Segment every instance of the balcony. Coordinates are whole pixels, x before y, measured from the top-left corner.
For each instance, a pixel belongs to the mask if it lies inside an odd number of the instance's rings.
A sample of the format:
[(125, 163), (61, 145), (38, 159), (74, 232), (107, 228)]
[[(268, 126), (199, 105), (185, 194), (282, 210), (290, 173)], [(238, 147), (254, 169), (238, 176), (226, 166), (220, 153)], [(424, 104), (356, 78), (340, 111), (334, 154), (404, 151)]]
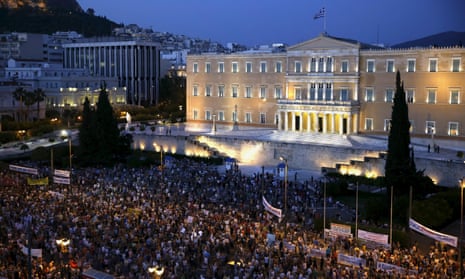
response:
[(279, 99), (278, 101), (278, 105), (302, 105), (323, 106), (359, 106), (359, 101), (351, 100), (342, 101), (340, 100), (319, 100), (297, 99)]

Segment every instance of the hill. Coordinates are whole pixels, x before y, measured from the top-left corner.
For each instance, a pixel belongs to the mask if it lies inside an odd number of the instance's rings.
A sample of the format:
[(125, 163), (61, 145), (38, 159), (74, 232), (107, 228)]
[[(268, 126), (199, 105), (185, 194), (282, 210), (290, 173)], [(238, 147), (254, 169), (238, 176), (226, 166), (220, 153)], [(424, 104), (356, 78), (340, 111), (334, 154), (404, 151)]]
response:
[(49, 34), (59, 31), (76, 31), (87, 37), (111, 35), (113, 29), (120, 26), (114, 22), (102, 17), (94, 15), (92, 9), (85, 13), (79, 4), (76, 0), (0, 0), (0, 33), (21, 32)]
[(405, 42), (401, 43), (391, 46), (393, 48), (399, 48), (422, 47), (444, 47), (461, 46), (465, 45), (465, 32), (447, 31), (449, 32), (444, 32), (432, 35), (418, 39)]

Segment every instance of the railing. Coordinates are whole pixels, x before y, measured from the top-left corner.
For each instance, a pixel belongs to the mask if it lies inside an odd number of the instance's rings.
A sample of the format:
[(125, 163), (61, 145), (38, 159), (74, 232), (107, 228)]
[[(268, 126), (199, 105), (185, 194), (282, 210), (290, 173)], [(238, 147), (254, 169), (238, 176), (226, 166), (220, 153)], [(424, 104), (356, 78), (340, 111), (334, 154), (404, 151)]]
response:
[(352, 106), (359, 105), (359, 101), (351, 100), (344, 101), (338, 100), (318, 100), (298, 99), (279, 99), (277, 104), (284, 105), (315, 105), (336, 106)]

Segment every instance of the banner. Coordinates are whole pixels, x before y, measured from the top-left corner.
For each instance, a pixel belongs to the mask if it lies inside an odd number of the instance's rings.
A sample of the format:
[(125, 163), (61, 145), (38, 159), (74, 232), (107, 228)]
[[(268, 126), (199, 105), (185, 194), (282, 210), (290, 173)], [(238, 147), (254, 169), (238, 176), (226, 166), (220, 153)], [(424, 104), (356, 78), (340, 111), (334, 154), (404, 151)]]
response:
[(67, 178), (55, 176), (53, 178), (54, 183), (61, 184), (65, 184), (69, 185), (70, 183), (70, 178)]
[(457, 247), (457, 243), (458, 239), (457, 237), (452, 236), (438, 232), (424, 226), (417, 222), (412, 219), (409, 219), (409, 226), (411, 229), (416, 231), (426, 236), (441, 242), (445, 243), (454, 247)]
[[(31, 256), (34, 257), (42, 258), (42, 249), (31, 249)], [(22, 246), (21, 249), (24, 255), (28, 255), (28, 248), (26, 246)]]
[(262, 197), (263, 205), (265, 208), (265, 210), (278, 217), (279, 218), (283, 217), (282, 216), (282, 210), (271, 206), (267, 201), (264, 196)]
[(35, 179), (28, 177), (27, 180), (27, 184), (30, 185), (36, 186), (39, 185), (48, 185), (48, 177), (43, 178), (39, 178)]
[(366, 260), (358, 257), (342, 254), (338, 254), (338, 257), (337, 262), (340, 264), (352, 266), (361, 266), (359, 265), (365, 266), (366, 264)]
[(70, 171), (64, 170), (55, 169), (54, 172), (54, 176), (69, 178), (70, 176)]
[(24, 173), (30, 174), (33, 175), (38, 175), (38, 170), (36, 168), (32, 168), (26, 167), (15, 165), (10, 164), (9, 167), (10, 170), (13, 171)]
[(358, 238), (361, 239), (368, 241), (374, 242), (386, 245), (388, 245), (388, 235), (375, 233), (362, 230), (359, 229), (358, 232)]

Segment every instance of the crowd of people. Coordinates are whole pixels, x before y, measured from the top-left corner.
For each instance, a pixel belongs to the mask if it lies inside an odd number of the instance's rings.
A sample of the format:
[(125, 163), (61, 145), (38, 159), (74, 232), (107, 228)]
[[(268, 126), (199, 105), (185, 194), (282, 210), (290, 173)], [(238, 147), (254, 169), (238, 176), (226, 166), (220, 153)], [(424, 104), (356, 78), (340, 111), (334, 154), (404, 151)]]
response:
[[(315, 207), (323, 203), (318, 179), (303, 182), (288, 181), (288, 201), (283, 200), (284, 182), (271, 173), (244, 175), (237, 165), (224, 172), (213, 166), (188, 159), (173, 159), (167, 167), (128, 168), (124, 167), (73, 169), (70, 185), (50, 183), (42, 186), (26, 185), (26, 175), (4, 169), (0, 174), (0, 278), (26, 278), (30, 271), (34, 278), (77, 278), (88, 267), (111, 274), (117, 278), (151, 278), (149, 267), (164, 269), (163, 278), (342, 278), (457, 278), (459, 271), (456, 252), (441, 245), (433, 245), (429, 253), (420, 253), (414, 246), (407, 250), (397, 246), (390, 249), (369, 249), (346, 238), (325, 238), (314, 230)], [(262, 195), (274, 206), (281, 209), (286, 201), (288, 210), (283, 221), (265, 211), (262, 204)], [(366, 259), (366, 264), (358, 266), (344, 265), (338, 262), (338, 252)], [(376, 262), (382, 262), (400, 267), (407, 272), (377, 268)], [(28, 246), (42, 251), (41, 257), (29, 257)], [(50, 168), (39, 167), (39, 177), (50, 175)], [(68, 239), (70, 244), (63, 248), (55, 240)]]

